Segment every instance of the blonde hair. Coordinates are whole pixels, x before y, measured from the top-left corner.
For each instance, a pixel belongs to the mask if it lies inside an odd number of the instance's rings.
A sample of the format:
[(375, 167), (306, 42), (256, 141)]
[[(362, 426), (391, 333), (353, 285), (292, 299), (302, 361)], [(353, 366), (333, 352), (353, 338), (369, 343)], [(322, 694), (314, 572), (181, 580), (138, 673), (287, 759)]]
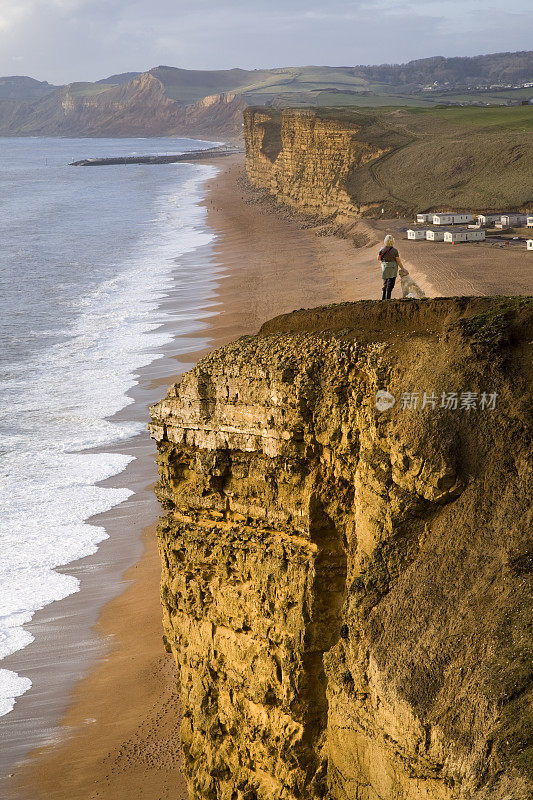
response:
[(394, 237), (391, 235), (389, 234), (385, 236), (384, 243), (385, 246), (393, 246), (394, 244)]

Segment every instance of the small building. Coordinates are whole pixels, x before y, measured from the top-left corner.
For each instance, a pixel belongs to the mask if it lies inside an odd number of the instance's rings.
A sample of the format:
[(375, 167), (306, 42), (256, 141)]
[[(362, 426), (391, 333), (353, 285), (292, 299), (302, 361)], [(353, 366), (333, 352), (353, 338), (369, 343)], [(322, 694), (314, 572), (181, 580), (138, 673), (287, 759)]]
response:
[(435, 225), (449, 225), (464, 224), (472, 222), (474, 218), (473, 214), (465, 213), (460, 214), (452, 213), (444, 213), (442, 214), (437, 214), (433, 215), (432, 223)]
[(408, 229), (407, 232), (407, 238), (411, 240), (419, 240), (426, 239), (426, 231), (417, 229)]
[(512, 214), (501, 215), (501, 222), (504, 227), (518, 226), (522, 226), (526, 225), (527, 221), (527, 216), (524, 214), (514, 213), (510, 213)]
[(489, 227), (497, 221), (500, 221), (501, 215), (496, 213), (491, 213), (489, 214), (481, 214), (477, 215), (477, 219), (479, 224), (485, 227)]
[(533, 250), (533, 239), (528, 239), (527, 242), (527, 249), (529, 250)]
[(444, 241), (445, 232), (441, 230), (435, 230), (427, 229), (426, 232), (426, 239), (429, 241)]
[(430, 213), (421, 213), (417, 214), (416, 218), (416, 222), (420, 224), (422, 224), (431, 223), (434, 215), (434, 211)]
[(533, 216), (529, 216), (528, 214), (527, 218), (527, 222), (526, 223), (528, 228), (533, 228)]
[(453, 243), (460, 242), (466, 242), (467, 232), (463, 230), (459, 231), (448, 231), (444, 232), (443, 237), (445, 242), (449, 242)]
[(444, 232), (444, 241), (453, 243), (458, 242), (483, 241), (486, 237), (485, 231), (481, 230), (463, 230), (449, 231)]

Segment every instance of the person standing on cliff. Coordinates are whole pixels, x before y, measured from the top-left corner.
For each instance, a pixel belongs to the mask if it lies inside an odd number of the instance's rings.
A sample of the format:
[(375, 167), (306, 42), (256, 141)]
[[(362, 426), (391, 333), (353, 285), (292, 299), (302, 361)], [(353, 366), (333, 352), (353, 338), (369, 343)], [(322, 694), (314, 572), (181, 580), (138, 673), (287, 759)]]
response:
[(408, 274), (401, 263), (398, 250), (394, 246), (394, 240), (393, 236), (389, 234), (384, 238), (384, 246), (379, 250), (378, 259), (381, 263), (382, 276), (383, 280), (382, 300), (389, 300), (399, 271), (401, 276)]

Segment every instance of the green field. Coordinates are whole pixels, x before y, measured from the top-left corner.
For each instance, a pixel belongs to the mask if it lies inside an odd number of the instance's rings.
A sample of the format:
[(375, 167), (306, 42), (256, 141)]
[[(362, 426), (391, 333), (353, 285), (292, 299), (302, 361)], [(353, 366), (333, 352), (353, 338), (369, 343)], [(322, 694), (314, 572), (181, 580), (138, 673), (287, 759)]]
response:
[(114, 87), (114, 85), (110, 84), (88, 83), (74, 83), (69, 86), (69, 93), (75, 97), (90, 96), (94, 96), (102, 93)]
[(500, 127), (507, 131), (533, 131), (533, 106), (510, 106), (481, 107), (471, 106), (469, 107), (442, 107), (423, 109), (419, 108), (411, 110), (407, 113), (421, 118), (436, 119), (454, 126), (482, 128), (495, 128)]
[(345, 94), (327, 91), (322, 91), (317, 93), (316, 98), (316, 104), (323, 107), (334, 106), (359, 107), (367, 108), (371, 107), (405, 107), (430, 106), (434, 103), (417, 97), (400, 96), (396, 94), (390, 94), (386, 93), (380, 94)]

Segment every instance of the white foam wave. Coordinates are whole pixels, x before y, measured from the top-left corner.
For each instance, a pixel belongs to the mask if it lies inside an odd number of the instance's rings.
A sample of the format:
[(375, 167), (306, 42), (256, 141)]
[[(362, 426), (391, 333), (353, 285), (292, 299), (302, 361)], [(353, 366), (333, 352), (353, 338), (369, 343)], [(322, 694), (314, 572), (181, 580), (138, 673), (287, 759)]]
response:
[[(127, 261), (117, 265), (116, 274), (65, 310), (65, 324), (60, 340), (43, 351), (40, 363), (14, 365), (3, 393), (3, 410), (0, 420), (5, 430), (0, 461), (0, 479), (3, 490), (0, 504), (0, 658), (26, 647), (33, 637), (24, 627), (36, 611), (79, 590), (79, 580), (54, 569), (95, 552), (107, 534), (102, 527), (86, 524), (85, 520), (120, 503), (132, 495), (128, 489), (101, 488), (95, 484), (122, 471), (133, 457), (116, 453), (85, 454), (82, 450), (125, 440), (144, 429), (145, 424), (107, 419), (133, 401), (125, 395), (136, 383), (138, 370), (156, 359), (175, 336), (160, 328), (168, 318), (159, 303), (173, 285), (176, 257), (209, 243), (214, 236), (204, 228), (205, 210), (200, 204), (203, 182), (217, 173), (215, 167), (194, 165), (193, 177), (158, 198), (156, 215)], [(32, 681), (6, 669), (0, 671), (0, 715), (10, 712), (17, 697), (29, 689)], [(200, 315), (189, 308), (177, 317), (175, 335), (197, 330)], [(195, 288), (198, 304), (205, 304), (209, 284), (200, 275)]]
[(0, 687), (1, 691), (0, 700), (0, 716), (3, 716), (13, 709), (17, 697), (25, 693), (30, 689), (32, 684), (30, 679), (18, 676), (15, 672), (8, 670), (0, 669)]

